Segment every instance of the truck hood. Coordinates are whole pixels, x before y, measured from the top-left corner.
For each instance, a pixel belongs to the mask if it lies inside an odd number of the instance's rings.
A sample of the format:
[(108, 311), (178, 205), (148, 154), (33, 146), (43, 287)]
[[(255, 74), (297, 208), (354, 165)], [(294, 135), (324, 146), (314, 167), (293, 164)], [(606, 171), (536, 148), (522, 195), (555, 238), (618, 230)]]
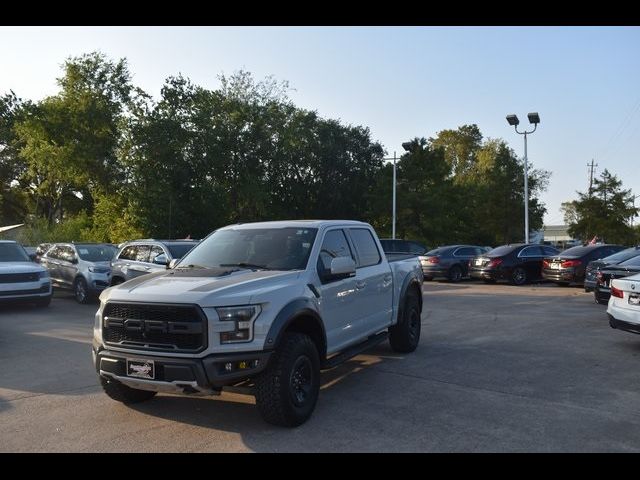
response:
[(178, 269), (158, 272), (142, 276), (105, 290), (100, 297), (103, 301), (178, 303), (193, 303), (203, 307), (212, 306), (239, 305), (251, 303), (251, 297), (269, 290), (296, 283), (300, 273), (299, 271), (270, 271), (260, 270), (211, 268), (213, 269)]
[(46, 270), (41, 266), (32, 262), (0, 262), (0, 274), (23, 273), (42, 272)]

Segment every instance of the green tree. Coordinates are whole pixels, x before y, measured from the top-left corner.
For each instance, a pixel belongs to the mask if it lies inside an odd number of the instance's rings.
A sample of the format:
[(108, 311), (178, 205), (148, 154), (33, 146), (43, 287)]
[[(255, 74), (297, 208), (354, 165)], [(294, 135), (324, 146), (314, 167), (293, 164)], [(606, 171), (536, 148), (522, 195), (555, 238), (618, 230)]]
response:
[(594, 179), (594, 186), (590, 192), (577, 192), (579, 199), (564, 203), (565, 220), (569, 225), (569, 235), (587, 242), (594, 237), (598, 237), (610, 243), (633, 244), (636, 240), (636, 236), (630, 222), (638, 213), (638, 208), (634, 207), (632, 190), (622, 188), (622, 181), (605, 169), (599, 178)]

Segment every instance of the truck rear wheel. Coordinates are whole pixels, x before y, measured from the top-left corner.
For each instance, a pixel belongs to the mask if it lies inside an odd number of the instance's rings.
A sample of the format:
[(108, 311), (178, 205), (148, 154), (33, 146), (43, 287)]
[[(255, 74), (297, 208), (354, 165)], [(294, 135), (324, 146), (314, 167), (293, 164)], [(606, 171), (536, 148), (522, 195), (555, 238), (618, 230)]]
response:
[(407, 295), (402, 316), (399, 320), (397, 324), (389, 328), (389, 341), (392, 348), (395, 352), (406, 353), (413, 352), (417, 347), (419, 343), (421, 328), (421, 323), (419, 299), (415, 291), (411, 290)]
[(101, 385), (104, 391), (111, 399), (127, 404), (131, 404), (140, 403), (149, 400), (155, 396), (157, 392), (144, 390), (134, 389), (114, 380), (100, 376)]
[(269, 423), (280, 426), (293, 427), (301, 425), (310, 417), (316, 405), (320, 386), (320, 365), (318, 352), (315, 345), (309, 336), (300, 333), (290, 332), (285, 334), (278, 348), (274, 353), (266, 370), (256, 378), (255, 385), (256, 404), (264, 420)]

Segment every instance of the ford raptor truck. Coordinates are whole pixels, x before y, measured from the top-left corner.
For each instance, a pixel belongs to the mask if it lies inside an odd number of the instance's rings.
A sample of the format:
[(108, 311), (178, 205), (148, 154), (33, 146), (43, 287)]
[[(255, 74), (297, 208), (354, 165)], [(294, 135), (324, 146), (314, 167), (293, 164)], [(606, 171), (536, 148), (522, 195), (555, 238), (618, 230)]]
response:
[(217, 229), (179, 261), (169, 265), (166, 270), (138, 277), (102, 291), (94, 326), (93, 359), (100, 383), (108, 396), (127, 405), (150, 400), (159, 392), (217, 395), (225, 388), (252, 394), (264, 420), (273, 424), (291, 427), (304, 423), (314, 411), (320, 388), (320, 370), (329, 369), (388, 338), (393, 350), (405, 353), (414, 351), (420, 340), (423, 276), (418, 257), (410, 254), (385, 255), (375, 231), (369, 224), (356, 221), (308, 221), (304, 220), (239, 224)]

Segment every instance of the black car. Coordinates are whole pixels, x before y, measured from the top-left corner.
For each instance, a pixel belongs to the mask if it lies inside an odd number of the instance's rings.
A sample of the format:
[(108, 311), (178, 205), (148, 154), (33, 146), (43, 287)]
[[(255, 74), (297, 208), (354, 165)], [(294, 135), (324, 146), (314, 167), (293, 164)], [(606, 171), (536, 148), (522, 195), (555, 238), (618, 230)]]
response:
[(455, 283), (464, 277), (469, 276), (469, 261), (474, 258), (483, 254), (490, 250), (486, 247), (467, 245), (451, 245), (449, 246), (442, 246), (427, 252), (421, 262), (424, 278), (426, 280), (431, 280), (436, 277), (444, 277)]
[(590, 245), (573, 247), (563, 251), (558, 255), (543, 259), (542, 270), (542, 275), (543, 279), (555, 282), (560, 285), (568, 285), (572, 283), (583, 284), (585, 277), (586, 265), (591, 261), (604, 258), (621, 251), (626, 247), (619, 245), (605, 245)]
[(610, 266), (602, 269), (598, 272), (596, 286), (594, 292), (594, 298), (597, 304), (607, 304), (610, 297), (610, 291), (611, 281), (616, 278), (622, 278), (640, 273), (640, 256), (636, 256), (619, 264)]
[(599, 260), (595, 260), (588, 263), (585, 272), (584, 286), (585, 292), (589, 292), (595, 289), (597, 282), (597, 275), (600, 270), (607, 267), (619, 264), (625, 261), (640, 255), (640, 246), (636, 246), (620, 251), (619, 252)]
[(471, 278), (481, 279), (488, 283), (504, 280), (516, 285), (521, 285), (531, 281), (541, 279), (542, 262), (545, 257), (559, 254), (558, 250), (550, 246), (534, 244), (511, 244), (498, 247), (470, 261), (469, 270)]

